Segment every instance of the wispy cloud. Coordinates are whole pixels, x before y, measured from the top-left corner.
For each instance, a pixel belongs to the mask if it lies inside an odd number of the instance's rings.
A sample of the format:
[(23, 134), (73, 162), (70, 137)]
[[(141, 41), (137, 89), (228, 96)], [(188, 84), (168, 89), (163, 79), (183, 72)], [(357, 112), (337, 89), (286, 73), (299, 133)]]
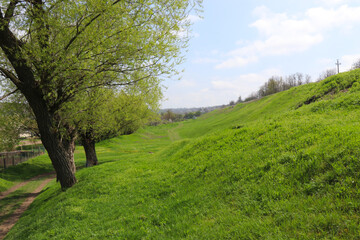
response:
[[(247, 56), (245, 55), (247, 54), (238, 54), (234, 52), (229, 55), (233, 55), (232, 57), (226, 60), (215, 66), (216, 69), (222, 69), (240, 67), (245, 66), (251, 63), (256, 62), (258, 61), (258, 57), (254, 54), (249, 53), (251, 54)], [(239, 49), (239, 51), (243, 50), (244, 52), (248, 52), (248, 49)]]
[[(217, 69), (223, 69), (241, 67), (251, 63), (257, 62), (261, 57), (268, 56), (288, 55), (308, 50), (314, 46), (324, 41), (326, 33), (334, 29), (350, 30), (360, 25), (360, 7), (350, 7), (345, 4), (337, 8), (327, 8), (321, 7), (308, 9), (305, 13), (294, 15), (289, 15), (285, 13), (274, 13), (268, 8), (264, 6), (257, 7), (253, 13), (259, 18), (249, 26), (258, 30), (259, 35), (259, 39), (247, 44), (232, 51), (227, 54), (227, 58), (216, 66)], [(334, 2), (341, 3), (344, 1), (334, 0)], [(238, 41), (239, 44), (244, 41)]]
[(346, 55), (341, 57), (341, 63), (342, 61), (341, 70), (342, 68), (345, 72), (346, 71), (350, 70), (353, 66), (354, 63), (360, 60), (360, 54), (357, 54), (353, 55)]
[(189, 87), (194, 84), (194, 80), (187, 80), (178, 82), (175, 86), (168, 88), (168, 94), (172, 97), (164, 105), (164, 107), (172, 106), (173, 107), (188, 107), (211, 106), (219, 105), (228, 103), (232, 100), (237, 100), (240, 95), (243, 99), (248, 96), (252, 92), (257, 89), (270, 77), (274, 75), (282, 75), (282, 72), (278, 69), (267, 69), (257, 73), (242, 74), (232, 77), (225, 77), (215, 76), (210, 79), (210, 81), (205, 84), (197, 84), (195, 89)]
[(202, 20), (203, 19), (196, 15), (190, 15), (186, 18), (191, 22), (194, 23)]
[(225, 91), (232, 95), (242, 94), (243, 96), (247, 95), (252, 91), (257, 88), (265, 82), (266, 82), (269, 77), (276, 75), (280, 75), (283, 73), (278, 69), (267, 69), (259, 73), (252, 73), (239, 75), (239, 76), (226, 79), (227, 78), (214, 78), (211, 83), (212, 87), (215, 91)]
[(214, 58), (210, 58), (204, 57), (206, 58), (197, 58), (193, 60), (192, 59), (192, 63), (199, 64), (206, 64), (217, 63), (221, 60)]
[(349, 2), (351, 2), (351, 0), (319, 0), (316, 2), (320, 2), (322, 4), (329, 6), (333, 6), (345, 4)]

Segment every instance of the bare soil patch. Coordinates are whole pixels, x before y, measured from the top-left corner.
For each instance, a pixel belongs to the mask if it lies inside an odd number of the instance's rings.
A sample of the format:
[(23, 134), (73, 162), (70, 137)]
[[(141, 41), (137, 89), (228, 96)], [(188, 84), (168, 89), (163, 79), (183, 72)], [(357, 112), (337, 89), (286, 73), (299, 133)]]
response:
[(1, 223), (0, 228), (0, 239), (4, 239), (6, 235), (10, 230), (16, 223), (24, 212), (25, 212), (32, 202), (33, 202), (37, 195), (39, 195), (42, 190), (49, 182), (55, 178), (55, 177), (54, 173), (46, 173), (48, 174), (43, 174), (23, 182), (15, 186), (4, 192), (0, 194), (0, 200), (4, 198), (14, 191), (30, 182), (46, 176), (48, 176), (49, 177), (44, 180), (43, 180), (39, 186), (31, 193), (29, 195), (25, 200), (11, 215), (11, 216)]

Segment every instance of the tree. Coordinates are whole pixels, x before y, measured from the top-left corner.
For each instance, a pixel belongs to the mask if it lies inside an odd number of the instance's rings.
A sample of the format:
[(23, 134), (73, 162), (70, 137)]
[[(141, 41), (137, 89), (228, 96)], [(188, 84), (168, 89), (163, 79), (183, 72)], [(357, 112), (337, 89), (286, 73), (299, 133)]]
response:
[(195, 113), (194, 111), (194, 116), (197, 117), (201, 116), (201, 111), (196, 111)]
[(252, 93), (246, 98), (245, 98), (244, 102), (247, 102), (255, 100), (259, 98), (259, 94), (254, 92)]
[(111, 89), (92, 89), (81, 96), (84, 100), (80, 103), (84, 106), (75, 106), (79, 111), (73, 108), (67, 111), (67, 115), (75, 114), (71, 118), (74, 122), (80, 139), (85, 151), (86, 157), (86, 167), (97, 165), (98, 161), (96, 153), (95, 144), (99, 141), (121, 134), (129, 134), (135, 131), (144, 124), (156, 117), (157, 103), (162, 96), (160, 90), (148, 92), (144, 94), (135, 95), (134, 91), (128, 91), (122, 90), (118, 92)]
[(167, 110), (166, 112), (161, 115), (161, 119), (164, 120), (171, 122), (175, 121), (175, 119), (179, 118), (175, 115), (178, 115), (176, 114), (170, 110)]
[(353, 64), (351, 69), (354, 70), (360, 68), (360, 59), (359, 59), (357, 60), (353, 63)]
[(73, 155), (76, 129), (62, 114), (64, 106), (73, 103), (75, 98), (85, 90), (102, 86), (124, 86), (141, 82), (149, 88), (159, 85), (163, 78), (177, 73), (176, 66), (183, 60), (179, 50), (187, 46), (188, 34), (179, 34), (190, 27), (186, 17), (194, 6), (201, 4), (201, 0), (157, 0), (111, 1), (101, 0), (73, 1), (11, 0), (7, 1), (1, 0), (0, 5), (0, 71), (14, 86), (26, 99), (35, 116), (42, 142), (48, 153), (54, 167), (62, 188), (68, 188), (76, 183)]
[[(280, 76), (272, 76), (272, 77), (268, 79), (268, 81), (263, 84), (256, 93), (252, 93), (250, 96), (245, 99), (245, 102), (269, 95), (279, 92), (284, 91), (296, 86), (300, 86), (301, 85), (310, 83), (311, 79), (311, 78), (308, 74), (304, 75), (301, 73), (296, 73), (285, 77), (284, 78)], [(240, 97), (238, 101), (241, 100)]]
[(6, 102), (0, 103), (0, 151), (11, 151), (15, 149), (16, 145), (18, 145), (20, 141), (20, 135), (23, 133), (30, 133), (33, 135), (37, 134), (34, 118), (31, 111), (30, 111), (29, 107), (19, 95), (12, 95), (10, 99), (9, 97)]
[(243, 101), (241, 96), (240, 95), (236, 103), (242, 103)]
[(283, 83), (282, 77), (276, 76), (271, 76), (273, 77), (269, 78), (267, 82), (262, 86), (260, 88), (258, 91), (258, 95), (261, 97), (269, 95), (282, 91), (282, 87)]
[(14, 107), (9, 104), (5, 103), (0, 105), (0, 152), (3, 151), (9, 151), (13, 150), (16, 145), (18, 144), (19, 140), (19, 136), (21, 132), (21, 123), (19, 122), (20, 118), (17, 113), (13, 114), (11, 110), (8, 108), (10, 108)]
[(326, 70), (320, 74), (317, 81), (318, 81), (318, 82), (323, 80), (329, 77), (337, 74), (337, 73), (336, 69), (328, 69)]
[(184, 119), (193, 119), (195, 116), (194, 112), (189, 112), (184, 114)]

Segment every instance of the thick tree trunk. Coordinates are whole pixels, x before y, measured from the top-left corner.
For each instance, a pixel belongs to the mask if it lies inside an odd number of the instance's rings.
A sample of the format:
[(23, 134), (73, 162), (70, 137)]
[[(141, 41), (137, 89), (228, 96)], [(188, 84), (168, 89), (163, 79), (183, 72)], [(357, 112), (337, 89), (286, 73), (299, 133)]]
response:
[(95, 140), (88, 136), (90, 135), (87, 134), (82, 134), (81, 137), (81, 141), (85, 151), (86, 157), (86, 167), (90, 167), (98, 164), (98, 161), (96, 153), (95, 144)]
[(57, 175), (57, 181), (59, 181), (63, 190), (74, 185), (77, 181), (75, 175), (76, 169), (74, 159), (74, 152), (75, 148), (74, 139), (74, 135), (71, 129), (64, 127), (65, 131), (61, 133), (57, 127), (57, 117), (53, 114), (48, 111), (46, 105), (43, 101), (32, 94), (25, 92), (24, 94), (27, 99), (35, 115), (39, 130), (42, 142), (47, 151)]
[(22, 57), (21, 43), (13, 34), (5, 23), (0, 13), (0, 46), (16, 72), (16, 77), (13, 73), (9, 73), (2, 71), (20, 90), (27, 100), (35, 115), (41, 137), (42, 142), (48, 153), (57, 174), (57, 178), (63, 189), (71, 187), (76, 183), (75, 170), (75, 166), (73, 157), (74, 149), (74, 136), (72, 130), (66, 126), (63, 133), (59, 130), (60, 122), (60, 118), (56, 115), (55, 110), (51, 110), (50, 103), (46, 101), (42, 89), (42, 87), (36, 79), (33, 71), (26, 58)]

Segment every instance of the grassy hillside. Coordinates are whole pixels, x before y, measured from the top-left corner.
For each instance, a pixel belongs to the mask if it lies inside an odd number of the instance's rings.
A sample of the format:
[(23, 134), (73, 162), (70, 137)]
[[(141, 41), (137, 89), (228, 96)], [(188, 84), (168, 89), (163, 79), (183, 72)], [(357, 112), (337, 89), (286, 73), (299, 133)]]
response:
[[(5, 239), (357, 239), (360, 234), (360, 146), (360, 70), (337, 75), (320, 82), (294, 88), (254, 102), (212, 112), (194, 120), (155, 127), (149, 127), (129, 136), (124, 136), (102, 142), (97, 148), (101, 165), (77, 172), (78, 184), (63, 193), (55, 182), (41, 194)], [(79, 164), (84, 162), (84, 153), (77, 149), (76, 158)]]

